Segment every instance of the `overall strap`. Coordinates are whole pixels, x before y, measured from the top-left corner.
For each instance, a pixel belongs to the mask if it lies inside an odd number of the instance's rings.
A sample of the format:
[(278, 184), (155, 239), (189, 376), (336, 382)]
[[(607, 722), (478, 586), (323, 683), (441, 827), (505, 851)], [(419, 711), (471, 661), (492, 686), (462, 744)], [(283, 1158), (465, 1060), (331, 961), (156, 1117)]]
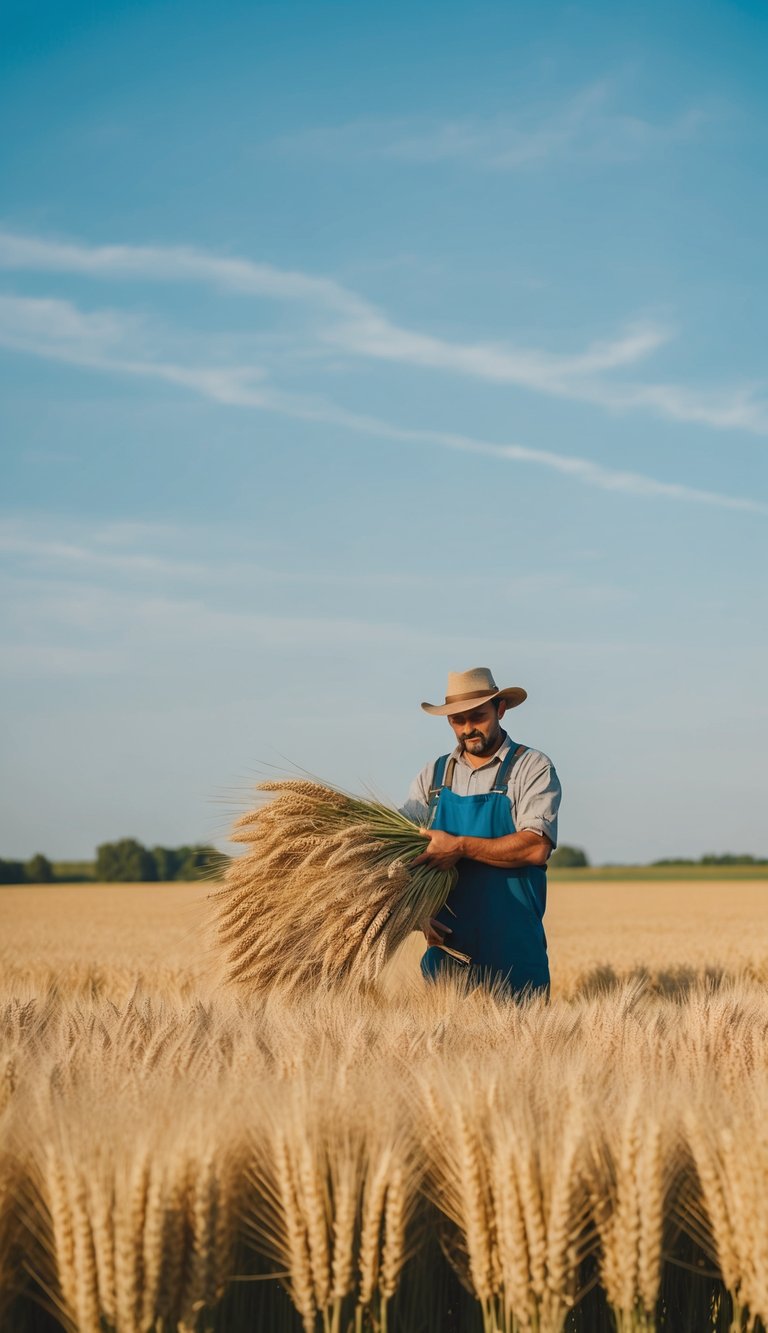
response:
[(433, 772), (432, 781), (428, 796), (429, 797), (427, 827), (430, 827), (436, 813), (439, 796), (444, 786), (450, 787), (456, 760), (454, 756), (443, 755), (436, 760)]
[(497, 778), (492, 790), (495, 792), (506, 793), (512, 768), (516, 762), (526, 751), (528, 747), (521, 744), (514, 749), (510, 749), (506, 757), (500, 766), (497, 774)]

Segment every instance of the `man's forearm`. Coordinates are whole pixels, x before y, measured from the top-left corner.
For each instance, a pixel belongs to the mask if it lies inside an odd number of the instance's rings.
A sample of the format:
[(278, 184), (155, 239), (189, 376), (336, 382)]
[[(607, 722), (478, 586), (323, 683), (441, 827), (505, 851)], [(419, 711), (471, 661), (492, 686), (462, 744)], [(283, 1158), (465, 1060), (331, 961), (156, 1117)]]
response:
[(460, 856), (492, 866), (512, 869), (546, 864), (553, 845), (547, 838), (528, 829), (517, 833), (505, 835), (498, 838), (459, 837), (458, 841), (460, 845)]

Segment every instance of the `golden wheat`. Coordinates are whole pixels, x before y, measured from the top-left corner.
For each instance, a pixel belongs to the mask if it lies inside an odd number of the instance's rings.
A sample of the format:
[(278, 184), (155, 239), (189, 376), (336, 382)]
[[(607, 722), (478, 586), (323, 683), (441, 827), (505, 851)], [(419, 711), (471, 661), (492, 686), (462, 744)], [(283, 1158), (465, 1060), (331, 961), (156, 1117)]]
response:
[(353, 979), (364, 985), (376, 981), (386, 962), (421, 921), (440, 910), (455, 879), (455, 872), (420, 866), (405, 868), (425, 847), (417, 826), (396, 811), (310, 782), (272, 781), (259, 788), (273, 799), (237, 820), (232, 838), (249, 849), (229, 866), (224, 887), (211, 894), (213, 932), (226, 980), (257, 994), (276, 986), (296, 993)]
[[(346, 1333), (350, 1325), (407, 1329), (398, 1298), (409, 1285), (430, 1280), (428, 1236), (439, 1235), (445, 1256), (478, 1298), (489, 1330), (552, 1333), (579, 1318), (584, 1283), (596, 1272), (621, 1329), (672, 1328), (663, 1295), (675, 1274), (691, 1298), (708, 1267), (722, 1276), (696, 1329), (768, 1318), (768, 1221), (764, 1185), (768, 1172), (768, 1002), (755, 932), (710, 937), (707, 967), (681, 969), (685, 957), (647, 953), (642, 968), (596, 974), (597, 930), (554, 1001), (513, 1005), (501, 995), (421, 982), (409, 946), (367, 990), (316, 987), (304, 994), (275, 989), (262, 995), (213, 988), (187, 918), (165, 951), (146, 933), (159, 970), (117, 949), (112, 962), (98, 962), (103, 935), (72, 932), (62, 963), (23, 965), (12, 930), (26, 930), (18, 896), (4, 946), (14, 954), (0, 979), (0, 1288), (5, 1328), (28, 1267), (69, 1329), (170, 1330), (213, 1320), (235, 1277), (259, 1277), (265, 1266), (280, 1276), (307, 1329)], [(254, 1280), (250, 1321), (258, 1327), (262, 1283)], [(72, 901), (93, 903), (95, 891), (74, 888)], [(168, 911), (158, 887), (158, 915)], [(703, 937), (691, 952), (705, 957)], [(223, 1314), (227, 1330), (242, 1326)]]
[[(18, 1258), (16, 1233), (17, 1229), (16, 1202), (19, 1192), (21, 1174), (13, 1157), (6, 1151), (5, 1147), (0, 1147), (0, 1320), (15, 1293)], [(0, 1127), (4, 1123), (0, 1117)]]
[[(485, 992), (463, 995), (447, 983), (426, 993), (420, 1010), (404, 998), (316, 996), (301, 1006), (278, 997), (247, 1006), (228, 997), (191, 1007), (178, 997), (155, 1006), (139, 995), (119, 1006), (95, 998), (87, 1015), (78, 995), (54, 1008), (43, 995), (22, 1024), (7, 1008), (2, 1038), (13, 1043), (19, 1070), (9, 1106), (19, 1112), (16, 1131), (39, 1141), (41, 1174), (62, 1305), (77, 1327), (96, 1327), (101, 1316), (119, 1329), (148, 1328), (161, 1316), (190, 1326), (198, 1309), (215, 1303), (230, 1274), (233, 1231), (244, 1216), (250, 1238), (286, 1278), (307, 1328), (323, 1309), (330, 1317), (346, 1300), (368, 1307), (394, 1299), (406, 1250), (405, 1228), (420, 1198), (431, 1200), (455, 1231), (444, 1243), (493, 1321), (556, 1330), (578, 1296), (580, 1265), (599, 1239), (603, 1283), (617, 1312), (650, 1311), (658, 1288), (664, 1223), (669, 1217), (671, 1183), (688, 1156), (696, 1163), (699, 1206), (712, 1226), (717, 1260), (734, 1297), (756, 1313), (763, 1309), (759, 1267), (732, 1236), (749, 1234), (744, 1213), (758, 1204), (747, 1183), (763, 1179), (758, 1109), (765, 1104), (766, 1056), (756, 1069), (751, 1034), (764, 1032), (767, 1008), (762, 993), (744, 983), (694, 993), (675, 1005), (647, 990), (518, 1007)], [(741, 1068), (741, 1100), (710, 1097), (718, 1074), (716, 1020), (722, 1027), (721, 1064)], [(616, 1060), (617, 1034), (628, 1027), (641, 1059), (658, 1047), (650, 1086), (628, 1054)], [(702, 1029), (710, 1034), (698, 1048), (696, 1069), (674, 1059)], [(391, 1096), (391, 1070), (398, 1069), (399, 1095)], [(592, 1077), (596, 1056), (604, 1074), (597, 1088)], [(425, 1154), (423, 1182), (413, 1144)], [(137, 1134), (138, 1108), (150, 1130)], [(238, 1104), (236, 1116), (211, 1112)]]

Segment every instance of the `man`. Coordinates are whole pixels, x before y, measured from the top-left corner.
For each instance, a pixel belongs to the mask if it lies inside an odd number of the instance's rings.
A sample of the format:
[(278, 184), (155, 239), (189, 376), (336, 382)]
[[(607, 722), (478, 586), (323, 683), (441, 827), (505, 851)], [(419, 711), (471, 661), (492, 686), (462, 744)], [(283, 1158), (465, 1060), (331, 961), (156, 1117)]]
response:
[[(424, 925), (428, 947), (421, 961), (422, 972), (427, 978), (468, 965), (474, 979), (498, 983), (516, 994), (549, 988), (549, 972), (543, 918), (546, 902), (546, 863), (557, 839), (557, 814), (562, 793), (552, 762), (543, 754), (511, 740), (500, 724), (506, 713), (528, 698), (522, 687), (498, 688), (488, 667), (449, 674), (444, 704), (421, 703), (423, 711), (447, 718), (458, 743), (453, 752), (426, 766), (412, 784), (404, 813), (427, 826), (422, 830), (430, 845), (415, 862), (442, 868), (457, 867), (459, 879), (440, 915)], [(469, 964), (455, 961), (456, 953), (467, 959)]]

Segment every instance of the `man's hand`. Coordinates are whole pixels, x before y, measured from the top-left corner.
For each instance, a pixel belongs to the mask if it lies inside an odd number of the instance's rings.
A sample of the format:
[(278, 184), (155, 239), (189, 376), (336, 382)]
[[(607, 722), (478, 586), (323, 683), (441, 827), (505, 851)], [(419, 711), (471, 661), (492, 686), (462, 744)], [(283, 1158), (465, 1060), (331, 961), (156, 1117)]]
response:
[(461, 839), (442, 830), (423, 828), (419, 830), (422, 836), (429, 839), (429, 845), (426, 851), (409, 863), (412, 866), (424, 864), (441, 869), (450, 869), (462, 857)]
[(452, 935), (452, 930), (441, 922), (436, 918), (428, 918), (423, 922), (421, 927), (425, 936), (428, 946), (440, 946), (444, 944), (447, 936)]

